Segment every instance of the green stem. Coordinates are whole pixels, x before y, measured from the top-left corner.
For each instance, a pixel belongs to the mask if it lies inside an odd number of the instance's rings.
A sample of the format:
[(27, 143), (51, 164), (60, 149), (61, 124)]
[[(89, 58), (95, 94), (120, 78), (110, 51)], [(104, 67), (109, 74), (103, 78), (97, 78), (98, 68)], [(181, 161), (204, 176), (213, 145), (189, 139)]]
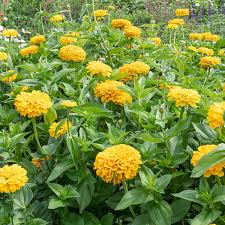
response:
[(205, 85), (210, 75), (210, 67), (207, 71), (207, 74), (204, 81), (203, 85)]
[(69, 123), (69, 110), (67, 108), (67, 127), (70, 138), (72, 136), (71, 133)]
[(218, 186), (222, 186), (222, 183), (219, 176), (215, 176)]
[(37, 134), (36, 120), (35, 118), (32, 118), (32, 121), (34, 133), (35, 139), (37, 143), (39, 149), (42, 155), (45, 155), (43, 151), (42, 147), (39, 141), (38, 132)]
[[(136, 217), (135, 213), (132, 207), (133, 206), (129, 206), (129, 209), (134, 219)], [(125, 182), (124, 180), (123, 185), (125, 192), (126, 194), (128, 191), (128, 187), (126, 181)]]
[(185, 110), (185, 107), (181, 107), (180, 116), (180, 120), (182, 120), (183, 119), (183, 115)]
[[(10, 221), (12, 225), (14, 225), (14, 218), (13, 220), (14, 214), (14, 209), (13, 211), (13, 215), (10, 217)], [(9, 193), (10, 198), (12, 202), (12, 209), (13, 207), (14, 201), (12, 193)]]
[(170, 150), (169, 143), (168, 145), (168, 140), (166, 139), (165, 132), (164, 128), (162, 128), (163, 138), (165, 143), (166, 151), (166, 160), (169, 165), (172, 160), (172, 156)]
[(41, 19), (41, 23), (43, 35), (45, 35), (44, 23), (43, 22), (42, 11), (41, 4), (40, 2), (40, 7)]

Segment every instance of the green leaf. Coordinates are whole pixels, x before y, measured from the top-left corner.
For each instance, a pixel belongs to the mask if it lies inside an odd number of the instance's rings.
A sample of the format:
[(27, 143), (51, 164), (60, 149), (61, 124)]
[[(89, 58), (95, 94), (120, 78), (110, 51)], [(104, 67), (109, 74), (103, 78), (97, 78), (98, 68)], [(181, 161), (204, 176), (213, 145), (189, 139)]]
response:
[(46, 221), (39, 218), (35, 218), (35, 219), (30, 220), (28, 224), (27, 222), (27, 225), (46, 225), (50, 223)]
[(193, 190), (186, 190), (179, 193), (175, 194), (173, 194), (173, 196), (184, 199), (185, 200), (201, 204), (205, 204), (203, 202), (197, 199), (197, 195), (198, 195), (197, 191)]
[(192, 172), (191, 178), (192, 177), (197, 178), (201, 176), (211, 167), (215, 165), (225, 161), (225, 144), (220, 144), (212, 151), (205, 155), (199, 160), (197, 164), (194, 168)]
[(221, 213), (219, 210), (210, 208), (210, 210), (208, 207), (207, 209), (203, 209), (201, 213), (197, 215), (193, 220), (192, 218), (191, 225), (207, 225), (215, 221), (217, 218)]
[(45, 124), (50, 124), (54, 122), (57, 118), (57, 114), (55, 109), (51, 108), (50, 108), (46, 114), (44, 116), (44, 120)]
[(143, 214), (138, 216), (137, 216), (132, 223), (132, 225), (150, 225), (150, 219), (148, 214)]
[(143, 133), (140, 135), (140, 139), (142, 139), (144, 141), (154, 143), (162, 143), (164, 142), (163, 138), (157, 136), (149, 133)]
[(113, 222), (114, 218), (113, 214), (109, 213), (105, 215), (101, 218), (101, 225), (113, 225)]
[(149, 192), (149, 191), (142, 187), (140, 187), (135, 189), (134, 189), (127, 192), (123, 197), (117, 206), (115, 210), (122, 210), (130, 206), (131, 205), (136, 205), (146, 203), (153, 200), (154, 198), (153, 194)]
[(38, 64), (24, 63), (24, 64), (19, 66), (20, 68), (26, 70), (30, 72), (40, 72), (40, 67), (39, 69)]
[(85, 225), (84, 220), (81, 216), (74, 213), (71, 213), (70, 215), (63, 218), (62, 221), (62, 225), (70, 225), (74, 224), (79, 225)]
[(65, 188), (61, 185), (56, 183), (48, 183), (49, 188), (59, 197), (63, 191), (64, 189)]
[(72, 137), (69, 135), (67, 135), (66, 139), (66, 143), (70, 153), (73, 160), (74, 165), (77, 169), (78, 168), (78, 164), (80, 153), (79, 145), (78, 142), (77, 137), (73, 136)]
[(101, 225), (100, 221), (92, 214), (88, 212), (84, 212), (83, 214), (82, 212), (82, 216), (84, 219), (84, 224), (87, 225)]
[(54, 197), (55, 198), (53, 198), (50, 200), (48, 208), (51, 209), (61, 208), (66, 206), (69, 204), (59, 199)]

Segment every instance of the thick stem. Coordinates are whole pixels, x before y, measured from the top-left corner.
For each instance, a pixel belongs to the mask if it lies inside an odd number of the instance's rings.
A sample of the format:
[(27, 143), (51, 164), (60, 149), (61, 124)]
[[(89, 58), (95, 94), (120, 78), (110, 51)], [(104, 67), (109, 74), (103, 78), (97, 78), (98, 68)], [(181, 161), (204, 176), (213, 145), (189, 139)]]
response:
[(44, 154), (41, 144), (40, 144), (38, 135), (36, 125), (36, 119), (34, 118), (32, 118), (32, 121), (34, 133), (35, 139), (37, 143), (39, 149), (42, 155), (44, 155)]
[(219, 176), (215, 176), (218, 186), (222, 186), (222, 183)]

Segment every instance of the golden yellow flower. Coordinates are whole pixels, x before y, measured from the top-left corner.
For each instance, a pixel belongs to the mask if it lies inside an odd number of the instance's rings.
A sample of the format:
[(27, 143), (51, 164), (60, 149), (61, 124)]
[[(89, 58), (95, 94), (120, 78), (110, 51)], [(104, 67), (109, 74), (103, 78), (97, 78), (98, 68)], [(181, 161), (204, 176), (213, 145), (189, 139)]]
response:
[(52, 22), (62, 22), (64, 19), (64, 15), (58, 14), (60, 15), (55, 15), (51, 16), (49, 21)]
[(48, 156), (46, 157), (44, 157), (40, 159), (32, 158), (32, 163), (38, 168), (36, 169), (41, 169), (42, 161), (45, 161), (50, 159), (50, 157)]
[(176, 16), (178, 17), (185, 16), (189, 16), (190, 14), (189, 9), (176, 9)]
[[(60, 123), (61, 122), (56, 122), (52, 123), (49, 129), (49, 131), (50, 137), (57, 138), (62, 135), (66, 134), (72, 126), (72, 124), (73, 123), (69, 122), (69, 128), (67, 122), (68, 121), (65, 121), (58, 130), (57, 129), (57, 128)], [(56, 133), (56, 129), (57, 131)]]
[(122, 76), (121, 81), (126, 82), (138, 78), (142, 75), (147, 75), (149, 73), (150, 67), (146, 64), (145, 63), (140, 61), (137, 61), (129, 64), (125, 64), (121, 67), (119, 69), (119, 74), (123, 75)]
[(221, 63), (221, 60), (219, 58), (215, 57), (208, 56), (206, 57), (201, 58), (200, 63), (200, 65), (204, 68), (210, 68), (215, 66)]
[(22, 86), (21, 91), (22, 92), (24, 92), (28, 90), (30, 88), (27, 86)]
[(156, 38), (151, 38), (149, 39), (155, 43), (153, 44), (160, 45), (161, 43), (161, 39), (158, 37), (154, 37)]
[(175, 24), (168, 24), (167, 27), (169, 29), (174, 30), (178, 29), (179, 25)]
[(205, 54), (209, 56), (210, 56), (214, 55), (214, 51), (211, 49), (203, 47), (201, 47), (197, 49), (197, 51), (203, 54)]
[(46, 93), (39, 91), (38, 91), (35, 90), (30, 93), (26, 92), (22, 92), (16, 96), (16, 99), (14, 104), (16, 108), (17, 112), (18, 112), (23, 116), (27, 116), (30, 118), (39, 116), (43, 114), (46, 114), (48, 110), (52, 105), (50, 97)]
[(139, 167), (141, 163), (141, 157), (139, 152), (134, 148), (128, 145), (123, 144), (119, 144), (119, 145), (112, 146), (107, 148), (103, 151), (98, 153), (95, 160), (94, 164), (94, 168), (96, 171), (97, 176), (101, 177), (102, 180), (107, 183), (119, 184), (124, 181), (129, 180), (135, 177), (138, 171)]
[(184, 25), (184, 23), (185, 23), (183, 19), (175, 18), (177, 19), (173, 19), (168, 21), (168, 25), (173, 24), (180, 25)]
[(89, 74), (92, 76), (97, 75), (101, 75), (107, 77), (109, 77), (110, 76), (112, 72), (112, 68), (109, 66), (100, 61), (92, 61), (87, 64), (86, 69), (87, 69)]
[(65, 106), (63, 107), (71, 108), (77, 106), (77, 102), (69, 100), (65, 100), (63, 101), (62, 101), (60, 105)]
[(80, 37), (80, 32), (70, 32), (65, 35), (63, 36), (70, 37), (76, 37), (76, 38)]
[(68, 46), (62, 46), (64, 47), (60, 48), (59, 55), (60, 58), (65, 61), (80, 62), (84, 61), (86, 57), (86, 54), (84, 50), (80, 47), (71, 45), (66, 45)]
[(15, 192), (25, 185), (27, 182), (28, 181), (27, 172), (25, 169), (20, 166), (16, 164), (12, 164), (14, 165), (5, 165), (4, 167), (0, 168), (0, 193), (11, 193)]
[(208, 34), (209, 35), (205, 34), (207, 35), (202, 35), (204, 36), (204, 40), (213, 42), (217, 42), (220, 38), (218, 35)]
[(203, 35), (199, 33), (193, 33), (189, 34), (189, 39), (192, 40), (202, 40), (203, 39)]
[(8, 54), (5, 52), (1, 52), (0, 50), (0, 61), (4, 61), (8, 59)]
[(130, 27), (132, 25), (130, 21), (125, 19), (113, 19), (111, 23), (113, 28), (118, 28), (122, 30), (123, 30), (127, 27)]
[(101, 100), (101, 102), (107, 103), (111, 101), (112, 102), (117, 105), (123, 106), (123, 105), (131, 103), (132, 99), (132, 98), (129, 94), (124, 91), (119, 89), (118, 87), (123, 86), (124, 86), (124, 83), (112, 80), (107, 80), (104, 82), (98, 83), (95, 87), (94, 92), (95, 96), (100, 98)]
[(220, 56), (224, 56), (225, 54), (225, 50), (224, 49), (220, 49), (222, 50), (219, 50), (218, 55)]
[(197, 105), (200, 101), (201, 97), (196, 90), (191, 89), (187, 89), (183, 88), (177, 86), (176, 88), (174, 85), (172, 89), (169, 89), (168, 95), (167, 96), (169, 100), (172, 100), (176, 102), (176, 105), (177, 107), (182, 106), (188, 106), (197, 107)]
[(100, 18), (104, 17), (108, 15), (108, 10), (103, 10), (99, 9), (101, 10), (95, 10), (93, 13), (96, 18)]
[[(205, 155), (214, 150), (217, 146), (218, 145), (203, 145), (199, 147), (198, 146), (198, 151), (194, 151), (193, 154), (191, 162), (194, 165), (192, 166), (196, 166), (196, 165), (201, 158)], [(223, 168), (225, 168), (225, 162), (223, 162), (218, 164), (217, 164), (208, 169), (204, 174), (204, 177), (211, 177), (209, 176), (213, 175), (217, 176), (216, 175), (220, 177), (224, 176)]]
[(61, 45), (66, 45), (75, 43), (77, 40), (76, 38), (72, 37), (63, 36), (61, 37), (60, 37), (59, 41)]
[(3, 30), (2, 35), (2, 36), (11, 37), (17, 37), (19, 35), (17, 31), (18, 30), (12, 29), (5, 29), (7, 30)]
[(188, 46), (188, 50), (190, 50), (196, 52), (198, 49), (196, 47), (192, 46)]
[(46, 42), (46, 39), (44, 35), (39, 35), (32, 37), (30, 40), (30, 44), (35, 45), (42, 44), (40, 43)]
[(39, 52), (39, 47), (35, 45), (33, 45), (28, 47), (27, 47), (20, 50), (20, 55), (25, 56), (29, 56), (31, 54), (35, 54)]
[(129, 39), (133, 38), (137, 38), (140, 37), (141, 33), (141, 29), (135, 26), (129, 26), (124, 28), (124, 32), (125, 36)]
[(215, 103), (209, 107), (208, 114), (208, 116), (209, 126), (214, 129), (215, 128), (220, 127), (224, 125), (223, 114), (225, 110), (225, 102), (220, 102), (222, 103)]
[(3, 77), (1, 80), (6, 83), (8, 84), (14, 81), (15, 79), (16, 81), (17, 75), (17, 74), (13, 72), (15, 71), (13, 70), (8, 70), (10, 71), (6, 71), (11, 74), (12, 73), (14, 73), (14, 74), (13, 74), (8, 77)]

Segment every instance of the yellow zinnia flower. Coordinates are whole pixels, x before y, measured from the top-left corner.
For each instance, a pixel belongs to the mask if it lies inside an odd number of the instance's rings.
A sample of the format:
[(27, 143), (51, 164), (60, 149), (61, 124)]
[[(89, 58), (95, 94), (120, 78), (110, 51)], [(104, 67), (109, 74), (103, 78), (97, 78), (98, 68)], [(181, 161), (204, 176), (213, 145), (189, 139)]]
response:
[(124, 91), (119, 89), (118, 87), (123, 86), (124, 86), (124, 83), (112, 80), (107, 80), (104, 82), (98, 83), (95, 87), (94, 92), (95, 96), (100, 98), (101, 100), (101, 102), (108, 103), (108, 102), (112, 102), (117, 105), (123, 106), (123, 105), (131, 103), (132, 99), (132, 98), (129, 94)]
[(69, 128), (67, 122), (67, 121), (65, 121), (58, 130), (56, 133), (57, 128), (60, 123), (61, 122), (56, 122), (52, 123), (49, 129), (49, 131), (50, 137), (57, 138), (62, 135), (66, 134), (72, 126), (72, 124), (73, 123), (69, 122)]
[(62, 101), (60, 105), (65, 106), (63, 107), (71, 108), (77, 106), (77, 102), (69, 100), (65, 100), (63, 101)]
[(72, 37), (63, 36), (61, 37), (60, 37), (59, 41), (61, 45), (66, 45), (75, 43), (77, 40), (76, 38)]
[(8, 59), (8, 54), (5, 52), (1, 52), (0, 50), (0, 61), (4, 61)]
[(184, 16), (189, 16), (190, 14), (189, 9), (176, 9), (176, 16), (178, 17), (181, 16), (179, 17)]
[(89, 74), (92, 76), (97, 75), (101, 75), (107, 77), (109, 77), (110, 76), (112, 72), (112, 68), (109, 66), (100, 61), (92, 61), (87, 64), (86, 69), (87, 69)]
[[(203, 145), (199, 147), (198, 146), (198, 151), (194, 151), (193, 154), (191, 162), (193, 165), (194, 167), (202, 157), (208, 153), (214, 150), (217, 146), (218, 145)], [(209, 176), (213, 175), (221, 177), (224, 176), (223, 168), (225, 168), (225, 162), (223, 162), (218, 164), (217, 164), (208, 169), (204, 174), (204, 177), (211, 177)]]
[(5, 29), (7, 30), (3, 30), (2, 35), (2, 36), (11, 37), (17, 37), (19, 35), (17, 31), (18, 30), (12, 29)]
[(130, 21), (125, 19), (113, 19), (111, 23), (112, 27), (114, 28), (118, 28), (122, 30), (123, 30), (127, 27), (130, 27), (132, 25)]
[(210, 56), (214, 55), (214, 51), (211, 49), (203, 47), (201, 47), (197, 49), (197, 51), (203, 54), (205, 54), (209, 56)]
[(16, 81), (17, 75), (17, 74), (13, 72), (15, 71), (14, 70), (10, 70), (6, 72), (11, 73), (13, 73), (14, 73), (14, 74), (13, 74), (8, 77), (3, 77), (1, 80), (6, 83), (8, 84), (14, 81), (15, 79)]
[(225, 54), (225, 50), (224, 49), (220, 49), (222, 50), (219, 50), (218, 55), (220, 56), (224, 56)]
[(181, 19), (175, 18), (177, 19), (173, 19), (168, 21), (168, 25), (173, 24), (180, 25), (184, 25), (184, 23), (185, 23), (183, 19)]
[(225, 102), (220, 102), (222, 103), (215, 103), (209, 107), (208, 114), (208, 116), (209, 126), (214, 129), (214, 128), (221, 127), (224, 125), (223, 114), (225, 110)]
[(64, 15), (58, 14), (60, 15), (54, 15), (50, 17), (49, 21), (52, 22), (62, 22), (64, 19)]
[(98, 19), (99, 19), (108, 15), (108, 10), (103, 10), (99, 9), (101, 10), (95, 10), (93, 13), (94, 16)]
[(137, 38), (140, 37), (141, 33), (141, 29), (135, 26), (129, 26), (124, 28), (124, 32), (125, 36), (129, 39), (133, 38)]
[(39, 47), (35, 45), (33, 45), (28, 47), (27, 47), (20, 50), (20, 54), (23, 56), (29, 56), (31, 54), (35, 54), (39, 52)]
[(160, 45), (161, 43), (161, 39), (158, 37), (154, 37), (156, 38), (151, 38), (149, 39), (155, 43), (153, 44)]
[(188, 50), (190, 50), (196, 52), (198, 49), (196, 47), (192, 46), (188, 46)]
[(192, 40), (202, 40), (203, 39), (203, 35), (199, 33), (193, 33), (189, 34), (189, 39)]
[(43, 114), (46, 114), (49, 109), (52, 105), (50, 97), (46, 93), (39, 91), (38, 91), (35, 90), (30, 93), (24, 92), (22, 92), (16, 96), (16, 99), (14, 104), (18, 113), (19, 113), (23, 116), (27, 116), (30, 118), (39, 116)]
[(66, 45), (68, 46), (63, 46), (65, 47), (60, 48), (59, 55), (60, 58), (65, 61), (80, 62), (84, 61), (86, 57), (86, 54), (84, 50), (80, 47), (71, 45)]
[(179, 107), (179, 106), (183, 107), (184, 106), (188, 106), (197, 107), (197, 105), (200, 101), (201, 97), (196, 90), (191, 89), (187, 89), (183, 88), (177, 86), (176, 88), (174, 85), (172, 89), (169, 89), (169, 91), (167, 96), (169, 100), (172, 100), (176, 102), (176, 106)]
[(174, 30), (178, 29), (179, 26), (176, 24), (168, 24), (167, 27), (169, 29)]
[(221, 62), (221, 60), (219, 58), (215, 57), (208, 56), (206, 57), (201, 58), (200, 63), (200, 65), (204, 68), (210, 68), (220, 64)]
[(209, 35), (205, 34), (204, 36), (204, 40), (206, 41), (217, 42), (220, 38), (218, 35), (208, 34)]
[(28, 181), (27, 172), (25, 169), (20, 166), (16, 164), (12, 164), (14, 165), (6, 165), (1, 168), (0, 169), (0, 193), (11, 193), (15, 192), (25, 185), (27, 182)]
[(138, 171), (139, 167), (141, 163), (141, 157), (139, 152), (134, 148), (128, 145), (123, 144), (119, 144), (119, 145), (112, 146), (107, 148), (103, 151), (98, 153), (95, 160), (94, 164), (94, 168), (96, 171), (97, 176), (101, 177), (104, 182), (108, 183), (119, 184), (124, 181), (129, 180), (135, 177)]
[(35, 45), (41, 44), (42, 43), (46, 41), (46, 39), (44, 35), (39, 35), (32, 37), (30, 40), (30, 44)]
[(80, 37), (80, 32), (70, 32), (66, 34), (63, 36), (70, 37), (76, 37), (76, 38)]

